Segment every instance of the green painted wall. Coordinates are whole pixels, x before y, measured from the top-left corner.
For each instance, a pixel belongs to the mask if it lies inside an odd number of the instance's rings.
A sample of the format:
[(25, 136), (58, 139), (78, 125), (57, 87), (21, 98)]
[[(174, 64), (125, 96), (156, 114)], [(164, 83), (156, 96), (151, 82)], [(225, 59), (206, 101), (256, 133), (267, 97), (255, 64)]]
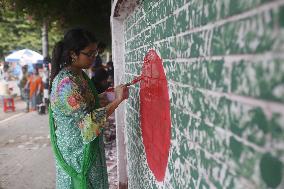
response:
[(139, 85), (132, 87), (126, 107), (126, 127), (129, 188), (134, 189), (148, 189), (163, 188), (167, 189), (206, 188), (259, 188), (284, 188), (283, 170), (284, 154), (284, 0), (162, 0), (156, 1), (144, 0), (124, 22), (125, 54), (125, 68), (126, 80), (130, 81), (135, 75), (140, 75), (144, 56), (149, 49), (154, 49), (160, 54), (168, 81), (171, 109), (172, 126), (171, 147), (165, 181), (161, 183), (156, 182), (147, 165), (144, 148), (142, 141), (139, 117)]

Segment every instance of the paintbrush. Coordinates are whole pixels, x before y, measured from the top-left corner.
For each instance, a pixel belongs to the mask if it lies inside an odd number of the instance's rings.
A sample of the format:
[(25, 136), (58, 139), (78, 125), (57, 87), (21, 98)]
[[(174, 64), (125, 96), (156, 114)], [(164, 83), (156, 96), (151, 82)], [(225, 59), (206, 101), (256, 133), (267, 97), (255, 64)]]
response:
[[(142, 80), (143, 77), (141, 76), (137, 76), (139, 77), (135, 77), (131, 82), (125, 84), (125, 86), (128, 86), (133, 85)], [(105, 90), (107, 91), (104, 92), (113, 92), (114, 91), (114, 87), (111, 87)]]

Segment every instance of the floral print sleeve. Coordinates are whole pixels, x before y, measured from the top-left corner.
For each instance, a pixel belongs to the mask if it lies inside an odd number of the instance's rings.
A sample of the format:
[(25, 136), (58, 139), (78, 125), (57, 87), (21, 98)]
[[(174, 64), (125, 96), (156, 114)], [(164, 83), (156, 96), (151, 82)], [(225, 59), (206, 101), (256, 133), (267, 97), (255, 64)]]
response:
[[(69, 77), (65, 77), (59, 81), (56, 88), (56, 92), (50, 97), (54, 98), (50, 100), (53, 102), (51, 106), (57, 106), (56, 109), (60, 108), (60, 112), (74, 121), (76, 126), (80, 129), (82, 138), (84, 143), (88, 143), (92, 141), (99, 135), (106, 120), (106, 109), (104, 108), (95, 109), (91, 107), (94, 107), (86, 100), (90, 100), (85, 96), (86, 92), (82, 83), (78, 84), (73, 79)], [(92, 104), (94, 104), (94, 98), (92, 95)], [(82, 89), (83, 86), (83, 91)]]

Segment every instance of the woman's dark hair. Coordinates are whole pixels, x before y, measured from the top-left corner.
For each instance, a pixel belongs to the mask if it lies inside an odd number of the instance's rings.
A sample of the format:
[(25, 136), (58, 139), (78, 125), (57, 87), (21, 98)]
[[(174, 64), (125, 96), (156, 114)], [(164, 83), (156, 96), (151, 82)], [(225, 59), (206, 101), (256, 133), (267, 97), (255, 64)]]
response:
[(70, 54), (72, 50), (76, 55), (79, 55), (81, 50), (82, 50), (91, 44), (97, 42), (93, 34), (90, 32), (84, 29), (80, 28), (73, 28), (75, 29), (71, 29), (65, 33), (64, 38), (56, 44), (53, 50), (52, 55), (51, 64), (51, 68), (50, 83), (49, 92), (51, 92), (52, 84), (53, 81), (56, 76), (62, 68), (71, 65), (71, 58)]
[(97, 46), (97, 47), (101, 49), (105, 49), (106, 48), (106, 44), (102, 42), (99, 42)]

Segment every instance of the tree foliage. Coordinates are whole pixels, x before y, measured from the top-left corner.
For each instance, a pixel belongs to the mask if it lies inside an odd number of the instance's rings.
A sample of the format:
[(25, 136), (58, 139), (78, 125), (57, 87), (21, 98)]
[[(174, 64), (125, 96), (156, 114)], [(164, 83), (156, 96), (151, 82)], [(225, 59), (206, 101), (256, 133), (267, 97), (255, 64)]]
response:
[(47, 20), (49, 23), (54, 21), (58, 24), (57, 27), (64, 31), (70, 27), (79, 26), (84, 27), (94, 32), (99, 40), (103, 41), (108, 44), (110, 44), (110, 24), (111, 4), (111, 0), (84, 0), (80, 1), (72, 0), (1, 0), (7, 7), (7, 5), (18, 11), (21, 11), (33, 16), (35, 20), (41, 23), (43, 20)]
[[(41, 26), (36, 22), (28, 15), (22, 12), (17, 12), (5, 9), (1, 9), (0, 12), (0, 57), (1, 59), (11, 51), (20, 49), (27, 48), (34, 50), (41, 53), (42, 46), (41, 45)], [(62, 33), (58, 30), (56, 30), (56, 27), (51, 27), (49, 34), (49, 38), (50, 46), (53, 46), (56, 41), (58, 41)], [(50, 24), (55, 26), (55, 23)]]

